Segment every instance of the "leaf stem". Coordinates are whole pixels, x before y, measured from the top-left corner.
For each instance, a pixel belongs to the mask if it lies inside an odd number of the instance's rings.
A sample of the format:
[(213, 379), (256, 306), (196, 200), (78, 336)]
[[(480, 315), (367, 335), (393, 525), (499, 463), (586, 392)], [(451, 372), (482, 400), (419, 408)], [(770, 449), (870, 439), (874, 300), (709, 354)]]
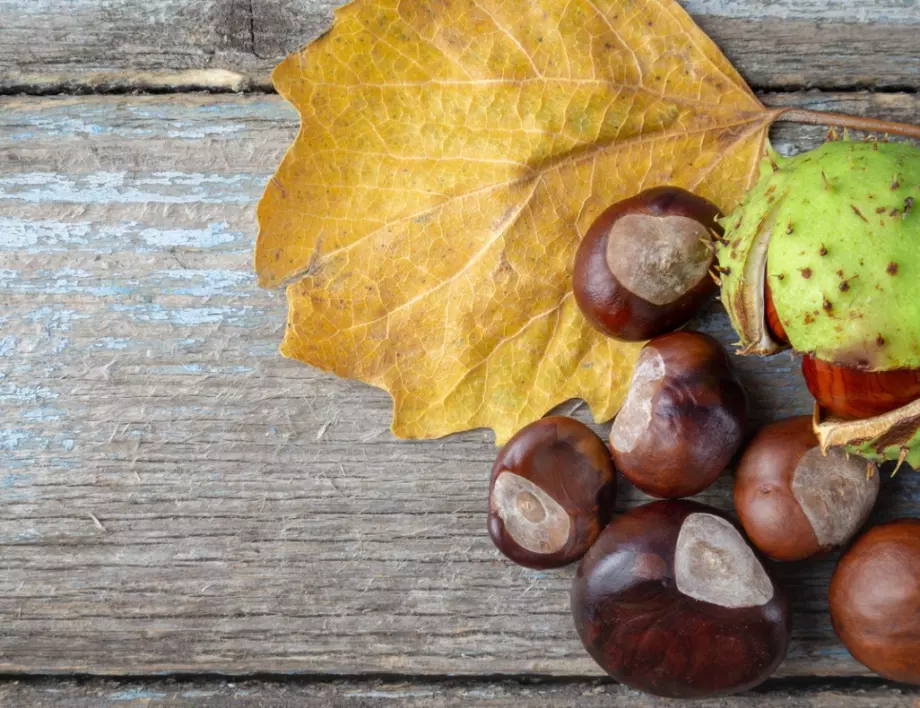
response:
[(920, 126), (836, 113), (815, 111), (793, 107), (776, 109), (774, 120), (778, 120), (804, 124), (833, 126), (868, 132), (888, 133), (920, 139)]

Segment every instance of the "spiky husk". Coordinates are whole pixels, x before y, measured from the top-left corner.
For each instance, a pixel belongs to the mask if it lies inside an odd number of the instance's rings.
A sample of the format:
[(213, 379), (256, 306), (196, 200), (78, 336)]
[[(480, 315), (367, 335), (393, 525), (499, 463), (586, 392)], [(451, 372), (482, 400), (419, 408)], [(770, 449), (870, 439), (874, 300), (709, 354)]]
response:
[(755, 353), (769, 353), (778, 349), (772, 341), (764, 341), (762, 273), (770, 280), (774, 304), (793, 348), (829, 362), (872, 370), (920, 367), (920, 150), (908, 144), (839, 141), (790, 159), (774, 155), (763, 161), (760, 179), (737, 211), (725, 219), (725, 239), (717, 248), (723, 286), (722, 297), (745, 346)]
[[(739, 208), (724, 220), (725, 236), (717, 245), (723, 299), (745, 353), (771, 354), (782, 348), (770, 337), (764, 317), (764, 282), (768, 278), (775, 308), (793, 348), (833, 363), (877, 371), (901, 368), (920, 368), (920, 150), (907, 144), (837, 141), (796, 157), (786, 159), (772, 152), (762, 163), (760, 178)], [(875, 461), (894, 459), (920, 466), (920, 402), (864, 422), (820, 421), (815, 424), (823, 443), (837, 445)]]

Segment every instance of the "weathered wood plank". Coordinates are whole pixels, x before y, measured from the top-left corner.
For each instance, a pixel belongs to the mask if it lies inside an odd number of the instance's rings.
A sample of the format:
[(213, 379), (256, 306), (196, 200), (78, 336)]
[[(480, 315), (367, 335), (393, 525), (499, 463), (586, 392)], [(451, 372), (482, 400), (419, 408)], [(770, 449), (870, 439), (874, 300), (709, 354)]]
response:
[(761, 691), (728, 698), (697, 701), (678, 701), (654, 698), (606, 681), (564, 682), (469, 681), (345, 681), (310, 683), (287, 682), (281, 683), (198, 681), (154, 681), (141, 683), (105, 681), (82, 682), (44, 680), (0, 684), (0, 703), (7, 708), (138, 708), (178, 706), (189, 708), (261, 708), (265, 706), (296, 706), (300, 708), (381, 708), (395, 706), (402, 708), (466, 708), (472, 706), (487, 708), (607, 708), (626, 704), (632, 708), (664, 708), (687, 704), (700, 708), (874, 708), (918, 708), (920, 689), (913, 687), (888, 687), (854, 681), (842, 685), (793, 689), (771, 682)]
[[(0, 0), (0, 91), (59, 93), (144, 90), (161, 91), (202, 88), (218, 90), (267, 89), (270, 70), (284, 55), (316, 37), (330, 24), (331, 10), (343, 0), (162, 0), (152, 3), (141, 0), (70, 0)], [(894, 88), (920, 86), (920, 45), (916, 40), (920, 17), (916, 0), (868, 0), (860, 4), (789, 0), (756, 3), (727, 0), (684, 0), (685, 6), (755, 87)]]
[[(0, 534), (0, 672), (134, 674), (176, 671), (237, 673), (270, 672), (597, 675), (570, 627), (567, 593), (572, 570), (536, 573), (503, 563), (485, 535), (487, 474), (495, 451), (487, 434), (475, 431), (423, 444), (395, 441), (387, 431), (391, 403), (386, 394), (358, 383), (338, 380), (276, 355), (286, 315), (283, 294), (257, 290), (251, 272), (255, 200), (296, 130), (295, 114), (277, 97), (175, 97), (0, 100)], [(864, 672), (831, 636), (824, 597), (834, 559), (781, 568), (796, 606), (794, 644), (781, 675), (850, 675)], [(807, 411), (809, 400), (788, 354), (769, 360), (739, 359), (757, 421)], [(783, 101), (920, 120), (920, 98), (909, 95), (782, 96)], [(876, 519), (920, 513), (920, 475), (903, 474), (886, 483)], [(814, 145), (824, 137), (821, 128), (784, 128), (776, 133), (776, 144), (786, 151)], [(714, 305), (703, 326), (727, 342), (732, 338), (723, 315)], [(701, 498), (728, 509), (730, 481), (724, 478)], [(639, 503), (643, 497), (623, 484), (620, 508)]]

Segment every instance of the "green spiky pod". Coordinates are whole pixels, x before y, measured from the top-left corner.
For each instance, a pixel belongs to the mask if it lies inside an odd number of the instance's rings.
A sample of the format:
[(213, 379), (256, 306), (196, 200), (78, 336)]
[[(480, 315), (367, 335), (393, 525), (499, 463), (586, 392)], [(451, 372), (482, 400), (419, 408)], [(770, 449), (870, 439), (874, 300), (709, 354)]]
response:
[[(738, 209), (724, 220), (725, 236), (717, 245), (723, 299), (745, 353), (770, 354), (784, 348), (772, 339), (765, 315), (765, 283), (769, 283), (772, 301), (792, 348), (822, 360), (867, 371), (920, 368), (920, 150), (906, 144), (838, 141), (790, 159), (772, 153), (761, 165), (760, 178)], [(824, 446), (842, 446), (873, 461), (906, 460), (920, 469), (920, 401), (882, 416), (853, 422), (816, 417), (816, 430)]]

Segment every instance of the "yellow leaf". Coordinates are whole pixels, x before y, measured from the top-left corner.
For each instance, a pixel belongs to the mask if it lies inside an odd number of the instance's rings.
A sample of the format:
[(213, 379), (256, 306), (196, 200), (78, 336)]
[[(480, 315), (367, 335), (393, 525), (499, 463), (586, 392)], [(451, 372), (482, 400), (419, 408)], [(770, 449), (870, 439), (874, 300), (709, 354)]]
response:
[(357, 0), (339, 11), (331, 32), (281, 63), (273, 75), (276, 87), (302, 114), (301, 130), (260, 203), (256, 267), (263, 286), (289, 284), (289, 324), (281, 352), (319, 368), (380, 386), (394, 397), (393, 433), (410, 438), (432, 437), (479, 426), (493, 427), (498, 443), (567, 398), (583, 397), (599, 422), (611, 418), (621, 405), (640, 345), (611, 341), (589, 327), (572, 299), (570, 281), (574, 255), (582, 233), (607, 205), (647, 188), (668, 183), (686, 187), (729, 209), (752, 182), (772, 118), (721, 53), (673, 0)]

